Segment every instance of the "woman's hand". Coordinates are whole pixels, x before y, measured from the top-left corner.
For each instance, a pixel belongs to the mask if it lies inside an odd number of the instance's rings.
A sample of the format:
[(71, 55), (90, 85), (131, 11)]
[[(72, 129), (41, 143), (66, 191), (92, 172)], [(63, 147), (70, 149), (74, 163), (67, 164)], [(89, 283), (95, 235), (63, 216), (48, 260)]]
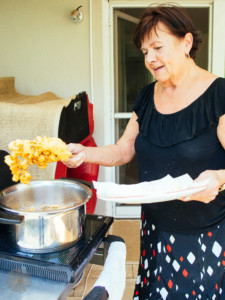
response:
[(67, 167), (71, 168), (75, 168), (80, 166), (85, 160), (85, 146), (78, 144), (77, 144), (72, 143), (68, 144), (68, 151), (69, 151), (75, 156), (71, 158), (70, 158), (64, 162), (63, 162)]
[(203, 181), (208, 179), (209, 181), (207, 187), (202, 191), (181, 199), (183, 201), (192, 201), (190, 200), (200, 201), (206, 203), (208, 203), (214, 200), (218, 194), (219, 193), (219, 189), (224, 182), (225, 171), (223, 170), (209, 170), (202, 172), (194, 181), (194, 182)]

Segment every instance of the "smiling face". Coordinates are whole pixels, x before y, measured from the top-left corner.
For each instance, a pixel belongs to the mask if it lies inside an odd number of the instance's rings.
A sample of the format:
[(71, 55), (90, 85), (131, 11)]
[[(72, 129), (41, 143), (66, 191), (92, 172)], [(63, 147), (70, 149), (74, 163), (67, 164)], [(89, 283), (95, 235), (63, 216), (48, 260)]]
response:
[(145, 67), (149, 70), (156, 80), (165, 86), (169, 86), (174, 85), (178, 82), (180, 77), (184, 74), (188, 59), (185, 55), (185, 53), (189, 53), (190, 49), (190, 44), (188, 40), (188, 34), (183, 38), (179, 38), (172, 34), (168, 29), (163, 23), (158, 23), (156, 29), (152, 29), (149, 35), (146, 35), (143, 40), (141, 46), (141, 50), (145, 57)]

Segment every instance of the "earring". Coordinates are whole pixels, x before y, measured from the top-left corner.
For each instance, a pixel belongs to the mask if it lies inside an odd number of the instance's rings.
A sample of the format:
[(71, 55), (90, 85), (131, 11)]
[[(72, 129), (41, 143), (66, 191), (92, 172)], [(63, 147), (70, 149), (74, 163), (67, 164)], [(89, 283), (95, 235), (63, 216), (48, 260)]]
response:
[(185, 53), (185, 56), (188, 58), (190, 58), (190, 53)]

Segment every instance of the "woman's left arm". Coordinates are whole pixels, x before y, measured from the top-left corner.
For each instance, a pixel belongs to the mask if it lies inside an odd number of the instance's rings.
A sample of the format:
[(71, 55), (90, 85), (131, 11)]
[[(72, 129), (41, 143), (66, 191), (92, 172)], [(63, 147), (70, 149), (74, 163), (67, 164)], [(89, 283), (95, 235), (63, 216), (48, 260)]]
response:
[[(197, 181), (203, 181), (207, 179), (209, 179), (209, 181), (208, 185), (206, 189), (202, 191), (189, 196), (189, 197), (182, 198), (183, 201), (188, 201), (195, 200), (207, 203), (215, 199), (218, 194), (220, 189), (225, 183), (225, 170), (207, 170), (203, 172), (194, 180)], [(225, 116), (224, 114), (221, 118), (220, 116), (219, 123), (217, 129), (217, 135), (220, 142), (224, 149), (225, 149)]]

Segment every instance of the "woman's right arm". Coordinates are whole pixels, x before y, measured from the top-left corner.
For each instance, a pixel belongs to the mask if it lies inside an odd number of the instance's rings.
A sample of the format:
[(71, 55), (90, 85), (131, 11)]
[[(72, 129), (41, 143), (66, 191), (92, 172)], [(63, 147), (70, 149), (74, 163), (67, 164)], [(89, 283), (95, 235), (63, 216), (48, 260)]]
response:
[(126, 128), (122, 136), (116, 144), (100, 147), (86, 147), (80, 144), (69, 144), (67, 149), (73, 153), (75, 157), (68, 159), (64, 164), (71, 168), (80, 166), (84, 162), (88, 162), (98, 164), (104, 166), (119, 166), (125, 164), (130, 161), (133, 157), (135, 153), (134, 144), (137, 136), (139, 132), (139, 126), (137, 120), (137, 115), (133, 112), (132, 116), (128, 123)]

